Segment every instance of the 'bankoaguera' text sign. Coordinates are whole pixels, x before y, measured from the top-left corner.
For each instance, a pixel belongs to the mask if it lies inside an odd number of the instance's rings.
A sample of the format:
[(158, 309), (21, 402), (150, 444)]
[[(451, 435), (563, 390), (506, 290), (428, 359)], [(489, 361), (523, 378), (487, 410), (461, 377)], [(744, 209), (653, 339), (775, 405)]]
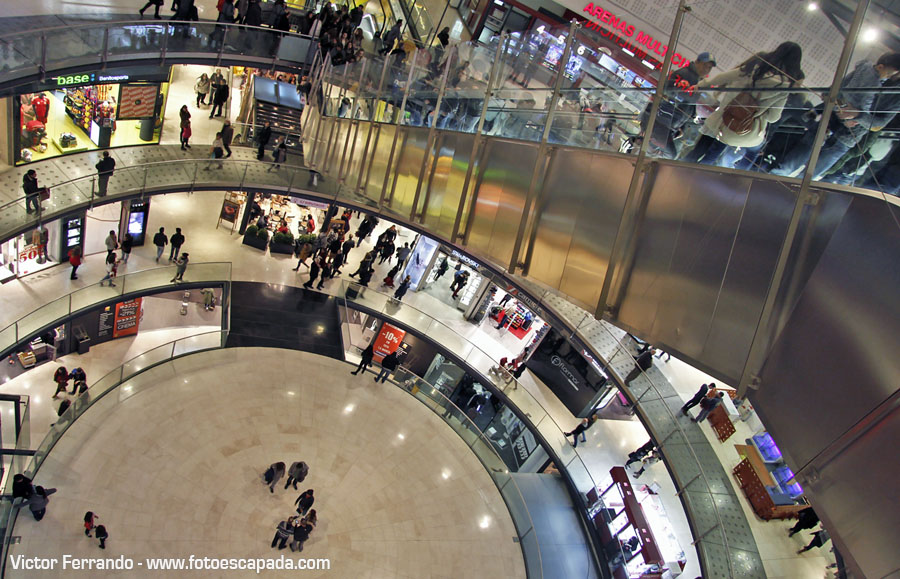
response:
[[(669, 47), (663, 44), (660, 40), (628, 23), (624, 18), (619, 17), (591, 1), (583, 8), (583, 12), (600, 21), (605, 27), (593, 21), (588, 21), (588, 28), (597, 30), (604, 36), (609, 37), (614, 36), (613, 41), (624, 48), (628, 48), (634, 52), (642, 52), (653, 53), (661, 58), (665, 57)], [(672, 57), (672, 64), (676, 67), (683, 67), (690, 64), (689, 59), (675, 52)], [(643, 55), (638, 54), (638, 57), (644, 59)], [(625, 39), (633, 39), (633, 43)]]

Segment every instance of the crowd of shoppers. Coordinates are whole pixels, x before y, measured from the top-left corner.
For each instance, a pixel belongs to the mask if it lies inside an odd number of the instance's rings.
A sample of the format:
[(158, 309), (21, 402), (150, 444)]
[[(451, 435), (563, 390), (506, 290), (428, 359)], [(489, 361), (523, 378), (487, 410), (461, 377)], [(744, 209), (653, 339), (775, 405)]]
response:
[[(294, 503), (297, 514), (290, 516), (278, 523), (272, 542), (270, 547), (281, 550), (287, 547), (290, 540), (290, 547), (292, 552), (301, 552), (318, 522), (316, 510), (311, 508), (315, 502), (314, 489), (308, 489), (297, 497)], [(291, 486), (297, 491), (297, 484), (303, 482), (309, 474), (309, 466), (304, 461), (294, 461), (287, 470), (284, 462), (278, 462), (271, 464), (262, 475), (262, 482), (269, 486), (270, 493), (274, 494), (274, 489), (282, 477), (287, 473), (288, 477), (284, 487), (285, 491)]]

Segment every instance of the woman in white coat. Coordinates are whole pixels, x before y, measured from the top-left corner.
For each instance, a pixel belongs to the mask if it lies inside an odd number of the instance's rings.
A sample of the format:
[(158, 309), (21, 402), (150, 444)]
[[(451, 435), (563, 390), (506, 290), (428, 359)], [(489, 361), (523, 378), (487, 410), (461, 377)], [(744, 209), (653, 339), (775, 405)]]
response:
[(802, 48), (794, 42), (783, 42), (772, 52), (756, 54), (736, 68), (699, 83), (698, 90), (711, 89), (719, 104), (718, 108), (707, 118), (700, 130), (702, 135), (691, 152), (685, 157), (685, 161), (714, 166), (727, 149), (756, 147), (763, 143), (768, 125), (781, 117), (783, 108), (791, 91), (804, 77), (801, 67)]

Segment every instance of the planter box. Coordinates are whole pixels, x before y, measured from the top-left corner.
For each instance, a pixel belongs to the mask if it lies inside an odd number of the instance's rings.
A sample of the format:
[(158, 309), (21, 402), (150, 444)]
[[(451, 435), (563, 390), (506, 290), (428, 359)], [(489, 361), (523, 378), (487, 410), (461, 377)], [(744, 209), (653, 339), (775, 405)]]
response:
[(269, 242), (266, 240), (261, 239), (255, 235), (247, 235), (245, 234), (242, 241), (243, 244), (265, 251)]
[(269, 243), (269, 250), (271, 254), (283, 254), (292, 255), (294, 252), (294, 247), (293, 243), (275, 243), (274, 241)]

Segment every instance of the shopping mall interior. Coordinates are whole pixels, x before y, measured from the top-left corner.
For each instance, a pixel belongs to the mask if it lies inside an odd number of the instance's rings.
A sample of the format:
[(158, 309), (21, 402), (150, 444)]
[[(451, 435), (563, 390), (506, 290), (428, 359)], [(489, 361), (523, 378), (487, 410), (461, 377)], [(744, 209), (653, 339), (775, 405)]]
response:
[(210, 577), (244, 573), (323, 577), (863, 578), (900, 575), (896, 466), (883, 452), (899, 439), (900, 311), (890, 289), (900, 282), (900, 114), (900, 11), (880, 0), (773, 0), (663, 3), (495, 0), (352, 2), (253, 1), (231, 21), (230, 1), (188, 0), (156, 7), (124, 0), (37, 2), (0, 8), (0, 154), (0, 530), (0, 577), (52, 576), (67, 557), (95, 562), (92, 576), (119, 575), (128, 560), (139, 577), (163, 559)]

